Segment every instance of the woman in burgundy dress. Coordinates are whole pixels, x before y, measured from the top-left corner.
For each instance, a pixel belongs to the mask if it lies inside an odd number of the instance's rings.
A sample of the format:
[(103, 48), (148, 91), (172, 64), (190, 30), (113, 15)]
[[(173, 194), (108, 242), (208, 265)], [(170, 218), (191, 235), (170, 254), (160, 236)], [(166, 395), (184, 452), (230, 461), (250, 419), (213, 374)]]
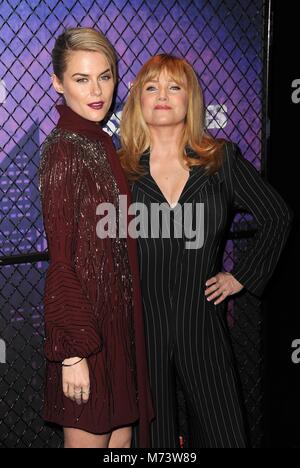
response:
[(56, 106), (60, 116), (56, 127), (44, 141), (40, 169), (40, 186), (44, 223), (51, 261), (46, 277), (44, 302), (45, 314), (45, 351), (47, 362), (43, 418), (64, 427), (65, 448), (131, 447), (131, 425), (139, 422), (139, 442), (141, 447), (149, 447), (149, 424), (153, 417), (153, 409), (149, 389), (143, 330), (136, 246), (132, 238), (99, 238), (96, 229), (99, 218), (97, 207), (102, 203), (112, 203), (118, 212), (120, 195), (131, 196), (110, 137), (98, 126), (110, 109), (117, 77), (115, 55), (112, 46), (100, 32), (87, 28), (68, 29), (57, 38), (52, 55), (54, 73), (52, 79), (54, 88), (64, 96), (65, 104)]

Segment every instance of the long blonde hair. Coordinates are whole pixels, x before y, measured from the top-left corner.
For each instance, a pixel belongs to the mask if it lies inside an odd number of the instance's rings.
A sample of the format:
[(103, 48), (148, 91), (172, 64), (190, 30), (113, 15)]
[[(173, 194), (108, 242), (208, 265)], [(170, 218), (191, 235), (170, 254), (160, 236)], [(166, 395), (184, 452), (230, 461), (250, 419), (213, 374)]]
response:
[[(204, 109), (203, 94), (192, 66), (186, 60), (165, 54), (161, 54), (153, 57), (146, 62), (139, 72), (131, 88), (130, 93), (122, 113), (120, 132), (121, 136), (121, 147), (119, 155), (122, 166), (130, 180), (135, 180), (142, 176), (144, 172), (139, 162), (141, 156), (151, 145), (150, 131), (143, 117), (141, 106), (141, 94), (145, 83), (157, 78), (162, 71), (166, 71), (171, 79), (180, 85), (186, 87), (188, 95), (188, 107), (185, 125), (179, 150), (182, 157), (189, 167), (196, 165), (204, 165), (209, 173), (217, 172), (221, 164), (223, 140), (213, 138), (204, 131)], [(197, 154), (191, 156), (185, 153), (186, 146), (190, 148)]]

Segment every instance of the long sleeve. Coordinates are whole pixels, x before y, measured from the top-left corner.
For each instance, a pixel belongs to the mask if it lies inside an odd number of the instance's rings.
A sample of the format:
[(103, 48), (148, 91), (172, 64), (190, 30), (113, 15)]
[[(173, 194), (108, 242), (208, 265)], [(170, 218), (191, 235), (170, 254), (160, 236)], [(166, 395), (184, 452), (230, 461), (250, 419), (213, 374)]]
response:
[(73, 252), (76, 233), (76, 211), (75, 188), (79, 182), (77, 165), (73, 144), (60, 140), (48, 146), (43, 153), (40, 168), (40, 186), (44, 224), (50, 257), (50, 266), (47, 270), (44, 297), (45, 333), (45, 355), (48, 360), (58, 362), (70, 357), (86, 357), (101, 351), (101, 338), (91, 306), (83, 290), (73, 267)]
[(260, 296), (261, 295), (277, 264), (289, 234), (293, 216), (292, 212), (282, 198), (277, 192), (268, 182), (264, 181), (254, 166), (243, 157), (238, 147), (234, 145), (232, 168), (232, 180), (234, 195), (234, 207), (237, 209), (245, 210), (252, 214), (257, 224), (258, 231), (249, 246), (242, 254), (240, 259), (231, 272), (232, 275), (247, 289), (255, 295)]

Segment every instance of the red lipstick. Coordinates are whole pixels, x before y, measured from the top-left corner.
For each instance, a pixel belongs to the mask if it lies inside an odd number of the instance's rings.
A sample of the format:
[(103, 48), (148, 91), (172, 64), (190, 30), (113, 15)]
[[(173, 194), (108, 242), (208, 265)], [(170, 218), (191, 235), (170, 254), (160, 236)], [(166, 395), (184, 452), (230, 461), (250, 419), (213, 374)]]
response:
[(88, 104), (88, 106), (96, 110), (99, 110), (103, 108), (104, 102), (102, 101), (98, 101), (100, 102), (95, 102)]

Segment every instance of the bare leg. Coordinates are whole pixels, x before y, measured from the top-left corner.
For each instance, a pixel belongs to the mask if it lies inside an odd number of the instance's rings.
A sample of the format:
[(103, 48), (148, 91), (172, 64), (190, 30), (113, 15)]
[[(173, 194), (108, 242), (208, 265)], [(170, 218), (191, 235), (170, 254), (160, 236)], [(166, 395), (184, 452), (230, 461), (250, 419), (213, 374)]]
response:
[(130, 448), (131, 446), (132, 432), (132, 427), (130, 426), (128, 427), (123, 427), (112, 431), (109, 443), (108, 448)]
[(111, 434), (110, 433), (101, 435), (92, 434), (88, 432), (79, 429), (71, 428), (64, 428), (64, 448), (107, 448)]

